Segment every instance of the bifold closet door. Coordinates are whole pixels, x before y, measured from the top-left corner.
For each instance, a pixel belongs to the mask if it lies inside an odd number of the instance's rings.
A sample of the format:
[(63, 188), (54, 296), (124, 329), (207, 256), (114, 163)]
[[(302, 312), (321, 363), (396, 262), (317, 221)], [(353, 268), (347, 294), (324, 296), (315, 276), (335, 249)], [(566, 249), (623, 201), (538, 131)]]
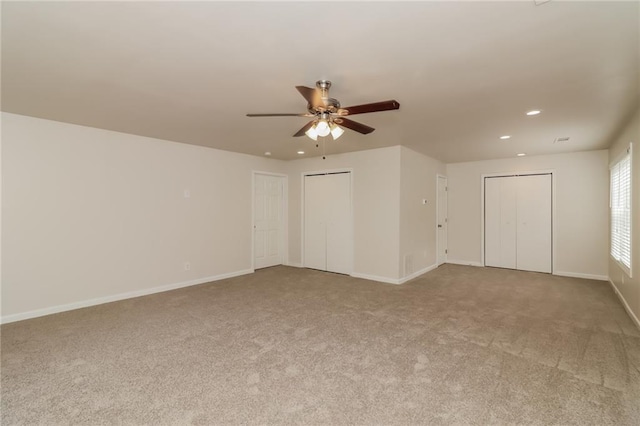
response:
[(516, 258), (517, 269), (529, 271), (552, 273), (552, 206), (551, 175), (545, 175), (518, 176), (517, 221), (517, 239)]
[(327, 203), (326, 218), (326, 248), (327, 271), (348, 274), (352, 273), (352, 235), (351, 202), (351, 173), (339, 173), (325, 176), (327, 184), (331, 189), (331, 201)]
[(351, 192), (350, 173), (337, 173), (333, 174), (305, 176), (304, 203), (305, 226), (304, 233), (304, 267), (348, 274), (352, 273), (352, 236), (351, 213)]
[(485, 265), (489, 266), (539, 272), (552, 273), (552, 193), (551, 174), (533, 175), (485, 178)]
[(485, 178), (485, 266), (516, 269), (516, 241), (517, 219), (516, 215), (517, 201), (517, 177)]
[(325, 215), (326, 204), (329, 197), (328, 188), (323, 179), (324, 175), (318, 175), (316, 176), (305, 176), (304, 185), (304, 267), (323, 270), (326, 270), (326, 224)]

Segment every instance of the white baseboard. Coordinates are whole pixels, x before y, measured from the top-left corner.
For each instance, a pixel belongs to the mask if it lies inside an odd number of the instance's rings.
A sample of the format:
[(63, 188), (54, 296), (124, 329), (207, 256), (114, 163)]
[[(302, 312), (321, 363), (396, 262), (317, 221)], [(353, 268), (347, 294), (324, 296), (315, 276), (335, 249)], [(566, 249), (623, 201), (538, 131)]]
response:
[(391, 284), (400, 284), (399, 279), (395, 278), (391, 278), (359, 273), (355, 272), (350, 274), (351, 277), (365, 279), (367, 280), (381, 282)]
[(201, 284), (253, 273), (254, 269), (248, 269), (239, 271), (207, 277), (156, 287), (102, 297), (61, 305), (15, 314), (4, 316), (0, 318), (0, 323), (4, 324), (58, 313), (107, 303), (148, 295)]
[(285, 265), (288, 266), (299, 268), (303, 268), (303, 265), (300, 263), (293, 263), (289, 262)]
[(600, 275), (588, 274), (568, 272), (559, 271), (555, 271), (554, 270), (553, 275), (568, 277), (587, 279), (595, 280), (608, 281), (609, 281), (609, 277), (608, 276)]
[(621, 292), (619, 291), (614, 283), (611, 279), (608, 279), (608, 280), (614, 291), (617, 296), (622, 303), (629, 316), (630, 316), (632, 320), (639, 329), (640, 329), (640, 321), (638, 318), (631, 309), (625, 299)]
[(392, 278), (372, 275), (359, 273), (355, 272), (349, 275), (355, 278), (359, 278), (363, 279), (391, 284), (399, 285), (404, 283), (419, 276), (436, 268), (438, 266), (434, 264), (420, 270), (410, 275), (403, 278)]
[(409, 275), (405, 277), (398, 280), (398, 284), (403, 284), (421, 275), (433, 270), (437, 268), (437, 264), (433, 264)]
[(468, 266), (481, 267), (485, 266), (480, 262), (472, 261), (459, 260), (451, 259), (446, 259), (448, 260), (444, 263), (452, 264)]

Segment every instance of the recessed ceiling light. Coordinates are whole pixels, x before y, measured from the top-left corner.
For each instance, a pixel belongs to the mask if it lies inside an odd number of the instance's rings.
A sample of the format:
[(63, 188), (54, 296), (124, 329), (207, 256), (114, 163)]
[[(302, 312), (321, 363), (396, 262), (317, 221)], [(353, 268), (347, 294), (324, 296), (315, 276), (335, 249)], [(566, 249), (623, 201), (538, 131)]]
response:
[(526, 115), (531, 116), (540, 114), (542, 112), (539, 110), (531, 110), (526, 113)]
[(297, 154), (301, 155), (305, 153), (304, 151), (297, 151)]
[(521, 157), (526, 155), (526, 153), (518, 153), (517, 156)]
[(511, 138), (511, 136), (509, 135), (504, 135), (499, 137), (501, 138), (499, 139), (506, 140)]
[(268, 151), (263, 154), (266, 156), (270, 156), (271, 154), (272, 153)]

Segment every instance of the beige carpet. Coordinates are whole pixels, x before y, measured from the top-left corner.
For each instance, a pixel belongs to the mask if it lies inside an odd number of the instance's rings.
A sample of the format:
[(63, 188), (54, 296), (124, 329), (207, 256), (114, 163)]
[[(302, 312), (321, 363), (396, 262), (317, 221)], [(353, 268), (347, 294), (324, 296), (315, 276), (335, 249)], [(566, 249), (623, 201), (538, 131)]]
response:
[(607, 283), (504, 270), (446, 265), (405, 285), (395, 286), (315, 271), (283, 267), (271, 268), (246, 276), (2, 326), (1, 389), (2, 424), (311, 424), (595, 424), (640, 425), (640, 335)]

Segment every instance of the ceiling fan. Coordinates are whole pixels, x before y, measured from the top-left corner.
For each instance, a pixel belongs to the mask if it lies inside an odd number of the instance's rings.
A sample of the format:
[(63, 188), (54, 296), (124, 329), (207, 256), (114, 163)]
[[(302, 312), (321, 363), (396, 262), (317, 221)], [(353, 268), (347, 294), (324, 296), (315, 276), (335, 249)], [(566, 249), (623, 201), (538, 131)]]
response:
[(329, 89), (332, 83), (327, 80), (318, 80), (315, 88), (300, 86), (295, 87), (307, 101), (307, 113), (298, 114), (294, 113), (247, 114), (248, 117), (265, 117), (288, 116), (310, 117), (314, 118), (292, 136), (297, 137), (305, 135), (316, 141), (318, 136), (323, 137), (331, 134), (334, 140), (341, 136), (344, 131), (340, 126), (350, 129), (362, 134), (369, 134), (376, 129), (351, 120), (345, 117), (351, 115), (399, 109), (400, 105), (396, 100), (391, 100), (347, 107), (343, 108), (337, 100), (329, 97)]

